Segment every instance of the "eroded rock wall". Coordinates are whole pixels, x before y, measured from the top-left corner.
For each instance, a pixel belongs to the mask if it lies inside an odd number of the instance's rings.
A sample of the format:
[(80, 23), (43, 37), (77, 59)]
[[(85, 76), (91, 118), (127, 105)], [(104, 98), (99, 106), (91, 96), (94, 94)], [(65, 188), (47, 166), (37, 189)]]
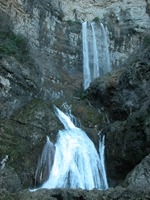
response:
[[(62, 21), (63, 15), (64, 15), (59, 1), (33, 1), (32, 3), (29, 1), (19, 1), (0, 1), (0, 7), (1, 15), (4, 20), (1, 26), (3, 27), (9, 24), (10, 28), (17, 34), (23, 35), (27, 40), (30, 45), (31, 55), (34, 59), (36, 63), (41, 69), (40, 73), (42, 84), (45, 87), (51, 83), (57, 83), (61, 85), (69, 83), (69, 81), (65, 80), (63, 73), (72, 77), (81, 76), (82, 68), (81, 60), (82, 54), (81, 31), (81, 23), (71, 22)], [(44, 88), (44, 94), (45, 98), (51, 98), (51, 95)]]
[(141, 46), (143, 38), (142, 33), (147, 34), (150, 29), (149, 3), (148, 1), (140, 0), (136, 1), (126, 0), (116, 0), (112, 1), (110, 0), (106, 1), (102, 0), (101, 1), (97, 0), (90, 0), (86, 1), (82, 0), (82, 1), (77, 0), (75, 1), (61, 1), (64, 14), (64, 19), (69, 20), (90, 21), (88, 22), (100, 20), (100, 22), (103, 22), (108, 31), (109, 39), (110, 37), (109, 44), (111, 59), (111, 61), (114, 68), (121, 67), (123, 63), (126, 63), (130, 61), (131, 56), (135, 55)]
[(72, 76), (74, 72), (79, 74), (82, 70), (82, 59), (81, 22), (86, 21), (90, 22), (98, 20), (103, 23), (107, 29), (107, 33), (109, 37), (109, 45), (111, 61), (113, 68), (120, 67), (130, 61), (134, 55), (138, 52), (143, 43), (143, 39), (150, 29), (149, 2), (144, 0), (132, 1), (128, 0), (104, 1), (95, 1), (89, 0), (85, 2), (84, 0), (80, 1), (51, 1), (47, 0), (41, 1), (33, 1), (32, 3), (29, 1), (18, 0), (14, 1), (1, 1), (0, 6), (2, 11), (11, 17), (13, 25), (13, 29), (16, 33), (23, 34), (29, 41), (29, 42), (34, 49), (40, 50), (40, 53), (35, 55), (38, 63), (43, 59), (38, 57), (43, 51), (47, 56), (45, 63), (49, 64), (50, 68), (59, 66), (66, 71)]
[[(52, 140), (55, 141), (58, 129), (62, 128), (55, 118), (50, 103), (58, 100), (57, 104), (61, 106), (64, 101), (69, 101), (73, 106), (73, 111), (81, 121), (82, 125), (88, 127), (89, 134), (95, 143), (98, 144), (98, 139), (97, 132), (109, 124), (105, 129), (106, 133), (107, 161), (110, 165), (107, 164), (108, 176), (115, 181), (122, 182), (126, 175), (145, 155), (149, 153), (149, 122), (149, 106), (148, 102), (149, 96), (149, 61), (136, 60), (137, 54), (145, 48), (149, 41), (150, 17), (150, 2), (142, 0), (134, 1), (125, 0), (121, 1), (78, 1), (80, 0), (71, 1), (37, 0), (33, 1), (17, 0), (13, 1), (7, 0), (0, 0), (0, 14), (1, 18), (0, 27), (8, 33), (10, 29), (16, 34), (20, 34), (25, 37), (30, 48), (29, 56), (21, 63), (14, 55), (11, 46), (11, 55), (0, 55), (0, 67), (1, 73), (0, 77), (1, 101), (1, 129), (0, 142), (2, 150), (0, 152), (1, 157), (9, 154), (8, 164), (14, 168), (19, 176), (23, 187), (34, 185), (34, 173), (37, 161), (47, 134), (51, 135)], [(107, 75), (99, 81), (93, 84), (92, 91), (92, 100), (87, 99), (82, 101), (78, 95), (81, 90), (82, 80), (82, 45), (81, 22), (86, 21), (90, 22), (94, 20), (97, 23), (103, 22), (109, 37), (109, 45), (111, 61), (113, 68), (119, 68), (134, 60), (136, 61), (120, 76), (124, 70), (119, 71)], [(16, 161), (20, 160), (20, 166)], [(8, 54), (9, 47), (5, 53)], [(130, 162), (130, 155), (133, 159)], [(92, 102), (96, 108), (94, 108)]]

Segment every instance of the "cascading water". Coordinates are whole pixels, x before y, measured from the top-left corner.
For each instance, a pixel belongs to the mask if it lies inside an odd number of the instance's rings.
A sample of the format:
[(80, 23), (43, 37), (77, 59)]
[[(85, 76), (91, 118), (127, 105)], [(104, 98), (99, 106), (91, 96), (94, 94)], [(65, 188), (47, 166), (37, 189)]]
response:
[(84, 89), (87, 89), (88, 88), (91, 81), (91, 74), (89, 66), (89, 58), (88, 45), (88, 41), (87, 37), (88, 39), (87, 32), (87, 22), (83, 22), (82, 25), (82, 32), (83, 48), (83, 73), (84, 81), (83, 85)]
[[(89, 42), (90, 39), (88, 35), (88, 32), (91, 32), (90, 28), (87, 28), (87, 22), (83, 22), (82, 25), (82, 30), (83, 50), (83, 74), (84, 90), (86, 90), (89, 86), (91, 82), (92, 81), (96, 78), (103, 75), (104, 74), (111, 71), (111, 66), (109, 52), (108, 40), (106, 32), (103, 24), (102, 23), (95, 25), (95, 23), (93, 21), (91, 24), (92, 32), (92, 48), (90, 47)], [(90, 58), (89, 53), (93, 55), (92, 62), (91, 60), (91, 56)], [(101, 26), (100, 27), (100, 28), (97, 27)], [(95, 28), (96, 26), (96, 30)], [(97, 32), (98, 30), (98, 34)]]
[[(55, 151), (53, 163), (52, 167), (48, 169), (50, 169), (49, 175), (45, 182), (40, 188), (74, 188), (91, 189), (95, 188), (100, 189), (107, 189), (108, 187), (105, 169), (104, 162), (104, 139), (100, 140), (100, 144), (99, 148), (100, 156), (98, 153), (93, 143), (83, 130), (75, 126), (69, 117), (56, 107), (55, 108), (55, 112), (60, 121), (64, 124), (65, 129), (58, 132), (58, 137), (57, 141), (55, 145)], [(47, 155), (47, 153), (42, 153), (43, 155)], [(44, 152), (48, 152), (45, 149)], [(49, 147), (48, 150), (49, 153)]]
[(69, 116), (70, 120), (72, 121), (75, 126), (80, 127), (81, 127), (81, 125), (80, 120), (73, 116), (71, 112), (71, 106), (66, 103), (68, 102), (66, 102), (62, 104), (63, 109), (65, 110), (65, 114), (68, 116)]
[(101, 22), (100, 24), (102, 32), (102, 36), (103, 40), (101, 41), (102, 43), (102, 48), (101, 52), (102, 56), (102, 64), (104, 73), (110, 72), (111, 70), (111, 66), (109, 52), (108, 43), (107, 39), (108, 40), (107, 36), (106, 31), (103, 24)]
[(92, 29), (93, 41), (93, 53), (94, 51), (93, 60), (93, 80), (96, 78), (100, 76), (99, 70), (99, 66), (98, 53), (97, 44), (96, 39), (95, 28), (94, 27), (95, 23), (93, 21), (91, 24)]
[(106, 184), (108, 188), (107, 179), (105, 167), (105, 154), (104, 156), (105, 152), (105, 135), (102, 135), (100, 131), (99, 149), (99, 152), (100, 160), (102, 167), (103, 168), (101, 168), (104, 179), (105, 184), (106, 182)]
[(38, 162), (38, 164), (35, 175), (35, 183), (42, 183), (46, 180), (47, 180), (50, 174), (51, 169), (53, 164), (55, 151), (55, 147), (51, 141), (50, 141), (48, 136), (47, 135), (47, 140), (45, 145), (44, 146), (42, 153), (41, 158)]

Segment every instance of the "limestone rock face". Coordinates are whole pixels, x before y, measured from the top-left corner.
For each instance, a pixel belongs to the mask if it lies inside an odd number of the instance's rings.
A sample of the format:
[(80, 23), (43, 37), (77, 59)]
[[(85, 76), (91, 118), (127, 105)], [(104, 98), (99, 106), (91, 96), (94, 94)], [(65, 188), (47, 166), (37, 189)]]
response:
[(85, 0), (68, 1), (56, 0), (58, 1), (41, 0), (32, 2), (20, 0), (12, 1), (5, 1), (0, 0), (0, 5), (2, 14), (2, 18), (6, 18), (9, 16), (11, 19), (11, 26), (14, 32), (24, 35), (28, 40), (33, 49), (37, 49), (39, 54), (33, 55), (40, 64), (42, 59), (39, 57), (43, 51), (46, 55), (45, 64), (50, 66), (52, 73), (54, 73), (53, 67), (59, 66), (72, 76), (75, 74), (80, 74), (82, 69), (82, 47), (81, 22), (86, 21), (90, 22), (97, 19), (105, 25), (109, 39), (109, 45), (111, 61), (113, 68), (117, 68), (130, 61), (135, 54), (139, 49), (143, 43), (143, 38), (148, 34), (150, 27), (149, 5), (148, 1), (139, 0), (135, 2), (129, 0), (103, 1), (90, 1), (92, 0), (84, 1)]
[[(107, 172), (111, 182), (119, 183), (123, 181), (128, 172), (134, 168), (141, 160), (145, 156), (150, 153), (150, 105), (149, 101), (150, 97), (150, 84), (149, 80), (150, 74), (150, 58), (149, 49), (144, 50), (150, 43), (149, 35), (150, 25), (150, 1), (139, 0), (135, 1), (127, 0), (86, 0), (65, 0), (37, 0), (33, 1), (29, 0), (0, 0), (0, 22), (0, 96), (0, 107), (1, 111), (0, 116), (0, 158), (6, 154), (10, 157), (8, 165), (14, 168), (19, 178), (17, 181), (21, 181), (21, 186), (25, 188), (34, 184), (34, 174), (38, 158), (45, 141), (45, 136), (49, 134), (52, 140), (56, 141), (57, 131), (62, 127), (55, 118), (54, 114), (51, 107), (51, 103), (55, 103), (61, 106), (64, 102), (69, 101), (73, 106), (73, 110), (82, 121), (96, 145), (98, 144), (98, 137), (97, 132), (102, 129), (106, 136), (106, 154)], [(90, 23), (94, 20), (97, 25), (101, 22), (104, 24), (108, 38), (111, 62), (116, 71), (92, 83), (90, 90), (85, 96), (88, 97), (85, 101), (80, 99), (80, 94), (82, 90), (82, 22), (87, 21), (90, 30)], [(63, 191), (56, 191), (51, 198), (53, 199), (70, 198), (70, 192), (63, 197)], [(117, 198), (121, 197), (123, 189), (122, 188), (118, 191), (108, 192), (106, 196), (110, 199), (109, 194)], [(22, 41), (18, 38), (20, 35), (24, 38), (30, 51), (23, 51), (26, 55), (25, 57), (21, 52), (26, 49), (22, 46)], [(78, 194), (71, 199), (88, 199), (88, 194)], [(37, 198), (36, 194), (25, 194), (19, 198), (26, 199), (32, 197)], [(90, 198), (99, 198), (99, 195), (94, 190)], [(44, 190), (42, 195), (47, 194), (46, 198), (49, 198), (49, 192)], [(125, 191), (124, 196), (132, 194)], [(141, 52), (145, 54), (139, 59)], [(125, 69), (123, 66), (130, 66)], [(19, 166), (16, 160), (19, 160)], [(11, 35), (11, 32), (16, 33)]]
[(108, 1), (103, 0), (99, 1), (100, 0), (84, 0), (68, 1), (70, 0), (65, 1), (61, 0), (63, 10), (64, 14), (64, 19), (69, 20), (89, 21), (89, 22), (98, 20), (104, 24), (107, 29), (109, 38), (109, 45), (112, 65), (114, 68), (119, 67), (124, 63), (129, 62), (130, 55), (134, 55), (136, 51), (138, 51), (142, 43), (141, 33), (147, 34), (149, 32), (150, 26), (149, 6), (149, 2), (141, 0), (136, 1), (126, 0), (113, 0), (115, 1), (107, 0)]
[(63, 72), (63, 68), (69, 74), (73, 76), (74, 74), (74, 70), (79, 71), (79, 67), (81, 66), (81, 44), (81, 24), (77, 22), (77, 23), (62, 22), (63, 12), (59, 1), (51, 1), (47, 0), (41, 1), (26, 1), (17, 0), (15, 1), (0, 1), (0, 7), (1, 15), (3, 19), (11, 18), (11, 24), (9, 20), (5, 20), (0, 26), (5, 26), (9, 23), (11, 28), (16, 34), (20, 34), (27, 38), (29, 44), (32, 49), (32, 55), (41, 68), (43, 68), (41, 76), (44, 76), (43, 80), (47, 79), (46, 74), (50, 74), (55, 76), (58, 75), (56, 79), (60, 79), (59, 74), (57, 69), (57, 75), (55, 71), (58, 66)]
[[(146, 9), (149, 4), (149, 2), (144, 2), (146, 1), (139, 0), (135, 2), (130, 0), (106, 0), (108, 1), (103, 0), (99, 1), (100, 0), (86, 0), (88, 1), (82, 0), (77, 0), (73, 1), (65, 0), (67, 1), (60, 0), (60, 1), (62, 5), (62, 9), (64, 13), (64, 18), (67, 19), (71, 19), (73, 20), (78, 19), (86, 21), (92, 21), (95, 17), (99, 17), (100, 19), (105, 18), (108, 14), (113, 13), (112, 17), (115, 17), (117, 21), (121, 21), (124, 22), (130, 20), (132, 21), (130, 22), (136, 21), (137, 25), (147, 28), (149, 19), (147, 13)], [(139, 12), (143, 14), (140, 16), (138, 15)], [(144, 17), (144, 19), (141, 18)]]
[(27, 65), (21, 64), (15, 58), (11, 57), (7, 57), (0, 60), (0, 64), (1, 74), (0, 78), (1, 92), (0, 96), (1, 102), (0, 108), (1, 110), (1, 115), (0, 113), (1, 118), (3, 118), (11, 116), (15, 111), (17, 109), (32, 99), (32, 97), (39, 93), (38, 88), (40, 84), (39, 72), (38, 67), (34, 68), (32, 64)]

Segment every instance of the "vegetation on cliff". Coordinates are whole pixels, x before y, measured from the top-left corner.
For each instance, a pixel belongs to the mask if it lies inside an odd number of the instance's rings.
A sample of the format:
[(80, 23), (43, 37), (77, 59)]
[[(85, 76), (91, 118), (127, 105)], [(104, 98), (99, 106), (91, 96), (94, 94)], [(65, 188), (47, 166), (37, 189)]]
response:
[(9, 30), (5, 31), (1, 30), (0, 33), (0, 53), (1, 57), (6, 55), (13, 56), (20, 62), (22, 63), (27, 61), (29, 58), (29, 51), (27, 46), (27, 42), (25, 38), (23, 36), (14, 34), (11, 30), (7, 31)]
[[(59, 199), (128, 199), (149, 199), (149, 190), (139, 180), (146, 180), (149, 184), (149, 156), (147, 156), (150, 152), (150, 88), (150, 40), (149, 35), (142, 32), (146, 30), (144, 21), (138, 21), (131, 8), (124, 10), (118, 7), (116, 11), (112, 6), (107, 15), (103, 9), (102, 14), (106, 20), (110, 33), (110, 46), (112, 53), (113, 66), (118, 68), (102, 77), (95, 80), (87, 91), (83, 92), (82, 87), (82, 79), (81, 26), (81, 22), (74, 20), (63, 21), (63, 9), (60, 9), (61, 5), (58, 1), (53, 1), (49, 4), (48, 0), (34, 1), (33, 5), (31, 1), (17, 1), (23, 4), (13, 4), (8, 7), (9, 1), (0, 3), (3, 8), (11, 9), (10, 16), (8, 18), (9, 9), (4, 15), (4, 11), (0, 12), (1, 19), (5, 19), (3, 25), (0, 21), (0, 68), (1, 72), (0, 77), (0, 107), (1, 111), (0, 116), (0, 159), (3, 160), (8, 154), (8, 159), (5, 164), (3, 169), (0, 165), (0, 199)], [(97, 133), (102, 130), (102, 133), (106, 135), (106, 160), (107, 172), (110, 186), (122, 185), (129, 188), (118, 187), (109, 189), (108, 191), (98, 191), (94, 189), (92, 191), (70, 190), (44, 190), (33, 193), (23, 189), (35, 186), (35, 178), (34, 176), (38, 159), (46, 139), (46, 135), (49, 135), (51, 140), (55, 142), (58, 130), (63, 128), (61, 124), (56, 118), (52, 108), (52, 104), (61, 107), (64, 102), (67, 102), (71, 107), (73, 115), (80, 119), (82, 128), (86, 131), (97, 147), (99, 142)], [(24, 35), (16, 34), (11, 30), (19, 31), (19, 26)], [(85, 18), (85, 13), (81, 13), (80, 17), (84, 22)], [(133, 182), (142, 184), (137, 189), (136, 184), (133, 187)], [(26, 33), (26, 37), (31, 36), (32, 42), (24, 38)], [(94, 21), (98, 22), (100, 18), (95, 16)], [(146, 156), (146, 165), (144, 160), (140, 161)], [(124, 68), (119, 64), (124, 62)], [(148, 16), (143, 15), (147, 21)], [(123, 182), (127, 174), (127, 180)], [(97, 5), (95, 9), (100, 9)], [(113, 9), (117, 12), (113, 14)], [(133, 170), (131, 174), (127, 173)], [(31, 49), (29, 49), (29, 42)], [(143, 172), (143, 165), (145, 168)]]

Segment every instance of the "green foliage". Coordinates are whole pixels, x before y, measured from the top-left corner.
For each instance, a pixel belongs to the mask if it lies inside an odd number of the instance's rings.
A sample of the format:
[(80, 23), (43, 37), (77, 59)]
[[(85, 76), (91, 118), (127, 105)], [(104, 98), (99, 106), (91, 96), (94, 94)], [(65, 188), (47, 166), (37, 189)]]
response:
[(69, 26), (78, 25), (82, 24), (81, 23), (80, 21), (76, 21), (68, 20), (67, 23)]
[(11, 31), (7, 32), (9, 31), (0, 31), (0, 55), (9, 55), (14, 56), (17, 60), (21, 62), (25, 62), (27, 60), (28, 56), (28, 52), (27, 43), (25, 39), (20, 35), (16, 35)]
[(150, 46), (150, 35), (148, 35), (144, 37), (144, 44), (146, 47)]
[(93, 20), (93, 22), (99, 22), (99, 17), (95, 17)]

